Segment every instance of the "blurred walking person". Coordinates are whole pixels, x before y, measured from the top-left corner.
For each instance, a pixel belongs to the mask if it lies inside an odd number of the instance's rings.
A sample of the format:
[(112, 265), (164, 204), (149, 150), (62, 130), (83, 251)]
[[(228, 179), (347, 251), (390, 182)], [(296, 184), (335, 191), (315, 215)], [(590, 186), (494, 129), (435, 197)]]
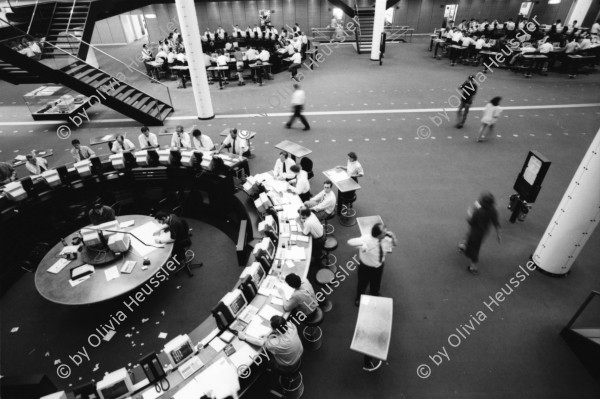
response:
[(482, 142), (486, 137), (486, 135), (492, 135), (494, 126), (498, 119), (503, 109), (498, 105), (503, 97), (494, 97), (486, 106), (483, 112), (483, 116), (481, 120), (482, 123), (477, 142)]
[(484, 192), (477, 201), (472, 204), (468, 211), (468, 216), (467, 221), (469, 225), (469, 231), (465, 240), (458, 245), (459, 250), (472, 261), (467, 269), (473, 274), (478, 274), (477, 264), (479, 259), (479, 252), (483, 241), (488, 232), (491, 225), (493, 225), (497, 234), (497, 239), (500, 244), (501, 240), (501, 227), (498, 220), (498, 213), (495, 206), (495, 198), (490, 192)]
[(461, 101), (457, 113), (457, 124), (455, 127), (459, 129), (463, 127), (466, 121), (469, 110), (474, 98), (476, 93), (477, 93), (478, 85), (475, 81), (475, 77), (471, 74), (464, 83), (458, 88), (461, 93)]
[(306, 119), (302, 114), (302, 112), (306, 100), (306, 96), (304, 90), (302, 90), (298, 84), (294, 84), (294, 92), (291, 98), (291, 102), (293, 109), (293, 113), (290, 119), (285, 126), (289, 129), (293, 123), (297, 116), (304, 125), (304, 131), (310, 130), (310, 127)]

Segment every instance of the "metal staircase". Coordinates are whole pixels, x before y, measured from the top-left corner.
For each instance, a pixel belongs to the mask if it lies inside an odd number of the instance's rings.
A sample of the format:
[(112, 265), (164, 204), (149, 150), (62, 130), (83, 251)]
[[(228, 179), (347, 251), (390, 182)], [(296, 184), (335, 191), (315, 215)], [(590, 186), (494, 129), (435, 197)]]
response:
[[(46, 42), (54, 50), (50, 53), (62, 52), (65, 56), (41, 59), (31, 58), (11, 48), (10, 44), (16, 39), (25, 38), (30, 41), (35, 39), (13, 26), (12, 28), (20, 33), (19, 37), (6, 40), (0, 43), (0, 77), (13, 84), (28, 83), (56, 83), (61, 84), (89, 98), (96, 97), (95, 104), (100, 103), (113, 109), (145, 125), (162, 125), (164, 121), (173, 110), (169, 88), (157, 81), (151, 88), (154, 95), (147, 94), (130, 84), (88, 64), (83, 60), (61, 48)], [(150, 79), (142, 72), (132, 68), (127, 78), (128, 81)], [(113, 57), (116, 63), (125, 64)], [(0, 17), (0, 21), (7, 22)]]
[[(72, 3), (56, 3), (56, 7), (46, 37), (46, 41), (54, 45), (55, 47), (46, 47), (42, 57), (65, 57), (69, 54), (83, 56), (79, 53), (80, 41), (71, 39), (69, 35), (72, 34), (79, 38), (84, 39), (84, 33), (90, 12), (91, 1), (75, 1)], [(56, 47), (65, 50), (64, 52), (56, 49)]]
[(370, 7), (366, 8), (360, 8), (357, 6), (355, 10), (355, 14), (358, 21), (358, 39), (357, 50), (359, 54), (363, 52), (369, 52), (371, 51), (373, 35), (374, 23), (375, 12), (374, 8)]

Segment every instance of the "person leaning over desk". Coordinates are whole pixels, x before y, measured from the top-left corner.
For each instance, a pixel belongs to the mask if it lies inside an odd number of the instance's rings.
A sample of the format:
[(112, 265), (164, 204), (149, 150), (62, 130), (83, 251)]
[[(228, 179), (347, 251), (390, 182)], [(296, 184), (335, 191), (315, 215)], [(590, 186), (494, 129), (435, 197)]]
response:
[(108, 222), (116, 220), (115, 211), (109, 206), (105, 206), (98, 200), (93, 206), (93, 207), (88, 214), (90, 221), (93, 225), (97, 225)]
[(264, 347), (272, 354), (273, 362), (276, 369), (281, 372), (293, 372), (301, 360), (303, 352), (303, 347), (296, 327), (294, 323), (288, 322), (282, 317), (276, 315), (271, 317), (270, 324), (273, 331), (269, 336), (265, 337), (256, 338), (249, 336), (243, 331), (238, 332), (238, 338), (253, 345)]
[(249, 150), (249, 146), (247, 140), (237, 137), (237, 133), (238, 133), (236, 128), (230, 129), (230, 133), (223, 141), (217, 152), (221, 152), (222, 148), (230, 148), (233, 154), (242, 155), (246, 154)]
[(6, 184), (10, 182), (15, 181), (17, 178), (17, 174), (14, 168), (9, 164), (5, 162), (0, 162), (0, 184)]
[[(190, 136), (189, 132), (184, 132), (182, 125), (177, 125), (176, 130), (173, 134), (171, 140), (171, 147), (184, 148), (192, 148)], [(192, 126), (192, 130), (195, 129), (196, 125)]]
[(211, 138), (206, 135), (203, 135), (199, 129), (193, 129), (192, 134), (192, 148), (196, 150), (203, 151), (211, 151), (215, 149), (215, 146)]
[(285, 299), (284, 291), (282, 287), (278, 287), (279, 294), (283, 299), (283, 309), (287, 312), (295, 312), (302, 313), (306, 316), (308, 316), (314, 312), (318, 304), (314, 290), (310, 282), (306, 279), (299, 276), (294, 273), (286, 275), (285, 280), (286, 284), (295, 290), (292, 294), (289, 300)]
[(291, 167), (295, 165), (295, 162), (289, 157), (287, 152), (281, 151), (277, 160), (276, 161), (273, 172), (273, 176), (278, 180), (292, 180), (295, 178), (295, 174), (291, 171)]
[(313, 239), (312, 253), (311, 258), (320, 258), (326, 239), (326, 237), (323, 226), (315, 214), (306, 207), (302, 206), (298, 211), (299, 215), (298, 219), (298, 223), (302, 233), (305, 235), (310, 235)]
[[(169, 214), (163, 211), (158, 211), (155, 216), (155, 219), (159, 221), (162, 225), (158, 230), (154, 232), (155, 240), (157, 244), (173, 243), (173, 248), (172, 252), (175, 256), (175, 260), (179, 263), (184, 263), (186, 258), (185, 255), (186, 249), (191, 245), (191, 241), (189, 233), (189, 227), (186, 221), (173, 214)], [(170, 238), (166, 238), (160, 236), (163, 231), (166, 232), (170, 232)]]
[(71, 154), (77, 162), (88, 159), (96, 155), (93, 150), (87, 146), (82, 145), (78, 139), (72, 140), (73, 149), (71, 149)]
[(26, 154), (26, 161), (25, 165), (29, 172), (33, 175), (38, 175), (43, 172), (48, 170), (48, 165), (47, 161), (43, 158), (35, 156), (31, 154)]
[(118, 135), (115, 142), (113, 142), (111, 148), (111, 152), (116, 153), (114, 154), (125, 152), (123, 151), (128, 151), (135, 150), (135, 146), (131, 140), (127, 139), (122, 135)]
[(141, 150), (147, 149), (158, 148), (158, 140), (156, 134), (150, 132), (148, 127), (144, 126), (141, 129), (141, 133), (138, 138)]
[(299, 165), (294, 165), (290, 167), (291, 172), (295, 175), (295, 187), (293, 184), (294, 182), (292, 181), (288, 183), (289, 185), (288, 190), (292, 191), (298, 195), (302, 201), (307, 201), (311, 198), (310, 187), (310, 183), (308, 177), (308, 173), (301, 169)]

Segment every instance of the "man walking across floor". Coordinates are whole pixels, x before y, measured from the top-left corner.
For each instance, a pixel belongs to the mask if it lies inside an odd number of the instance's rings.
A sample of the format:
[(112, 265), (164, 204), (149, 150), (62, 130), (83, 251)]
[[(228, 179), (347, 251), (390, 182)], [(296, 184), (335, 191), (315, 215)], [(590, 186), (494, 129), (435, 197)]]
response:
[(304, 125), (304, 131), (310, 130), (310, 127), (306, 119), (302, 114), (306, 99), (306, 96), (304, 90), (302, 90), (298, 84), (294, 84), (294, 92), (291, 98), (291, 102), (293, 110), (293, 114), (290, 119), (285, 126), (289, 129), (293, 123), (297, 116)]
[(476, 93), (477, 93), (478, 85), (473, 75), (470, 75), (464, 83), (458, 88), (461, 93), (461, 100), (460, 104), (458, 108), (457, 117), (457, 123), (455, 127), (459, 129), (463, 127), (466, 121), (467, 116), (471, 105)]

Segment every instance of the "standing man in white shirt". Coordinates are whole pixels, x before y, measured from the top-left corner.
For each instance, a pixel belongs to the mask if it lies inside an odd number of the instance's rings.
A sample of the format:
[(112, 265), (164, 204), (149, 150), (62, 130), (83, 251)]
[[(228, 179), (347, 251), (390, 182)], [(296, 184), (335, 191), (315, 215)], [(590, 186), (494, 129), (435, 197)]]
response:
[(294, 92), (291, 98), (291, 102), (293, 109), (293, 114), (290, 119), (285, 126), (289, 129), (297, 116), (304, 125), (304, 131), (310, 130), (310, 127), (306, 118), (302, 115), (302, 111), (305, 105), (306, 97), (304, 90), (302, 90), (298, 84), (294, 84)]
[(332, 183), (330, 180), (326, 180), (323, 185), (324, 188), (321, 192), (303, 204), (314, 212), (319, 220), (323, 220), (334, 212), (336, 203), (336, 199), (335, 195), (332, 190)]
[(292, 64), (288, 67), (291, 73), (291, 79), (297, 82), (299, 82), (298, 78), (297, 77), (296, 78), (298, 69), (301, 67), (302, 58), (299, 50), (295, 48), (294, 49), (294, 54), (290, 57), (291, 63)]
[(287, 152), (281, 151), (277, 160), (275, 164), (273, 174), (276, 180), (294, 180), (295, 174), (291, 171), (291, 167), (295, 165), (295, 162), (289, 157)]
[(192, 148), (196, 150), (203, 151), (212, 151), (215, 147), (210, 137), (206, 135), (203, 135), (199, 129), (193, 129), (192, 134)]
[(127, 139), (122, 135), (118, 135), (115, 142), (113, 142), (111, 148), (111, 152), (115, 153), (121, 153), (125, 151), (135, 150), (135, 145), (128, 139)]
[(225, 138), (217, 152), (221, 152), (222, 148), (230, 148), (233, 154), (242, 155), (246, 154), (249, 150), (249, 146), (247, 140), (237, 137), (237, 128), (232, 128), (229, 135)]
[(43, 158), (39, 157), (35, 157), (35, 156), (31, 154), (26, 154), (26, 161), (25, 165), (30, 174), (34, 175), (38, 175), (43, 172), (48, 170), (48, 165), (47, 161)]
[(157, 138), (156, 134), (149, 132), (149, 128), (144, 125), (141, 129), (141, 133), (138, 138), (139, 143), (141, 149), (150, 149), (159, 147)]
[[(191, 141), (190, 137), (189, 132), (184, 132), (183, 127), (184, 126), (178, 125), (176, 127), (176, 131), (173, 133), (171, 141), (171, 147), (186, 148), (191, 148)], [(196, 125), (192, 126), (192, 130), (195, 129)]]
[(310, 189), (310, 185), (307, 172), (301, 169), (299, 165), (294, 165), (290, 167), (291, 172), (295, 175), (296, 182), (294, 186), (290, 184), (288, 189), (293, 192), (297, 194), (303, 202), (310, 200), (311, 196)]

